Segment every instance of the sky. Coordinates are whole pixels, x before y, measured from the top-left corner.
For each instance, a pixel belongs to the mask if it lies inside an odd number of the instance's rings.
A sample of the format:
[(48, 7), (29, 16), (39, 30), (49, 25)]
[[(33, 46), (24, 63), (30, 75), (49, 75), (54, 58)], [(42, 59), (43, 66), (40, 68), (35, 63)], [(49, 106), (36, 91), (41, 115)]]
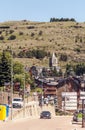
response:
[(48, 22), (50, 21), (50, 18), (73, 18), (78, 22), (85, 22), (85, 0), (0, 0), (0, 22), (13, 21), (27, 20), (31, 21)]

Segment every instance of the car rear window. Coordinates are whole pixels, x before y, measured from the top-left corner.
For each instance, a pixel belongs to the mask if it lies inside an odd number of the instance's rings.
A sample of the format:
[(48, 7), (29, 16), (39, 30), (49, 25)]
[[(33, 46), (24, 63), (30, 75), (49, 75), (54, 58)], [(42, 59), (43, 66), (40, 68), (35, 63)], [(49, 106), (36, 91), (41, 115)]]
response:
[(13, 99), (13, 101), (22, 101), (22, 99)]
[(45, 114), (49, 114), (51, 113), (47, 111), (45, 111), (41, 113)]

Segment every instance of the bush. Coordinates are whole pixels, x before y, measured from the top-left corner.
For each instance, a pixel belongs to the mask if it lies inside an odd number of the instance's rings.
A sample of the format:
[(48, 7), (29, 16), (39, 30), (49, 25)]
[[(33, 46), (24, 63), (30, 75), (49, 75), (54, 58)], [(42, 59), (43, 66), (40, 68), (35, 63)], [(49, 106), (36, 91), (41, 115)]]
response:
[(20, 51), (18, 55), (21, 59), (22, 57), (27, 58), (33, 58), (34, 57), (38, 59), (43, 59), (46, 55), (47, 57), (47, 52), (43, 51), (45, 50), (40, 50), (36, 49), (38, 50), (32, 49), (34, 50), (26, 51)]
[(19, 32), (19, 35), (23, 35), (23, 32)]
[(40, 37), (42, 35), (43, 31), (40, 30), (39, 33)]
[(73, 18), (69, 19), (70, 18), (50, 18), (50, 22), (61, 22), (70, 21), (75, 22), (77, 21)]
[(20, 51), (18, 55), (19, 58), (26, 58), (26, 55), (24, 51)]
[(63, 61), (67, 61), (68, 59), (67, 54), (61, 54), (60, 56), (60, 60)]
[(80, 52), (80, 48), (75, 48), (77, 49), (73, 49), (75, 50), (73, 51)]
[(11, 35), (14, 31), (15, 30), (10, 30), (9, 32)]
[(11, 35), (8, 39), (9, 40), (15, 40), (16, 38), (16, 36), (15, 35)]
[(4, 36), (0, 36), (0, 40), (4, 40)]
[(43, 50), (33, 50), (32, 52), (35, 58), (36, 57), (38, 59), (43, 59), (46, 55), (47, 57), (47, 52), (46, 52)]
[(36, 27), (32, 26), (28, 26), (27, 29), (34, 29)]
[(35, 35), (32, 31), (31, 36), (32, 37)]
[(0, 31), (0, 34), (2, 34), (2, 31)]

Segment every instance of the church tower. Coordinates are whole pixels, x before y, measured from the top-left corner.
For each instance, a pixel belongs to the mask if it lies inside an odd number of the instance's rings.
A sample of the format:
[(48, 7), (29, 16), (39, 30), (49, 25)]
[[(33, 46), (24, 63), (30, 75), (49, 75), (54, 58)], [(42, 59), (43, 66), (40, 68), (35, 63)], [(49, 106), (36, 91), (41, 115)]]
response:
[(58, 67), (58, 60), (54, 53), (53, 52), (52, 59), (52, 67)]
[(56, 67), (57, 69), (58, 65), (58, 61), (57, 56), (56, 58), (54, 51), (51, 58), (50, 57), (49, 66), (52, 67)]

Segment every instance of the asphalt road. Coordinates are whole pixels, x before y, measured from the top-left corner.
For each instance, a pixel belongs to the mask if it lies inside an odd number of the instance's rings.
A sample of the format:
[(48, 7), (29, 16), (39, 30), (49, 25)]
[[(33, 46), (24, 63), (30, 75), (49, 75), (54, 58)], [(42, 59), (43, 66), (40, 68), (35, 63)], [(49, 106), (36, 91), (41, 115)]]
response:
[(81, 123), (72, 124), (72, 117), (60, 116), (56, 116), (58, 117), (54, 117), (51, 119), (38, 119), (40, 118), (34, 119), (22, 119), (18, 120), (6, 121), (4, 122), (0, 121), (0, 129), (3, 130), (84, 130), (85, 128), (82, 128)]

